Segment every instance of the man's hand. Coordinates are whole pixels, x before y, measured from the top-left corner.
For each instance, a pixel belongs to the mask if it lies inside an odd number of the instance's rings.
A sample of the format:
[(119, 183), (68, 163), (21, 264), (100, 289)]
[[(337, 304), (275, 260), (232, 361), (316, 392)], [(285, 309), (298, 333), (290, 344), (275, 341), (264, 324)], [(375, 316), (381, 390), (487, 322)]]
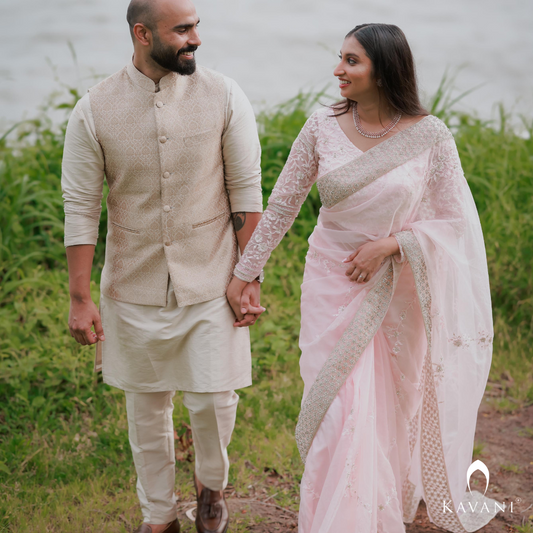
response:
[[(71, 298), (71, 302), (68, 323), (71, 336), (81, 345), (88, 345), (95, 344), (98, 340), (103, 341), (105, 340), (100, 314), (98, 309), (92, 300), (82, 301)], [(91, 329), (94, 324), (94, 333)]]
[[(95, 344), (99, 340), (104, 341), (104, 335), (100, 314), (90, 295), (90, 277), (95, 245), (73, 245), (66, 248), (69, 276), (69, 289), (71, 301), (68, 324), (71, 336), (79, 343), (83, 345)], [(94, 332), (91, 330), (94, 324)]]
[(236, 319), (234, 323), (234, 327), (242, 327), (252, 325), (256, 322), (257, 318), (265, 311), (264, 307), (260, 306), (260, 285), (256, 280), (249, 283), (245, 282), (234, 276), (227, 289), (227, 298), (234, 312)]

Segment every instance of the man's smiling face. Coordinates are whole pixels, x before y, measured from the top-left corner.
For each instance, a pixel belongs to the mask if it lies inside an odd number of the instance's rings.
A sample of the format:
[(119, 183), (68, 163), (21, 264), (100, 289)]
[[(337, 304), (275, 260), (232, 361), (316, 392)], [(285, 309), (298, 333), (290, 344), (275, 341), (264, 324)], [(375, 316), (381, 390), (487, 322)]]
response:
[(189, 75), (195, 73), (196, 65), (194, 53), (201, 43), (198, 31), (199, 18), (192, 2), (185, 0), (163, 0), (157, 3), (157, 16), (152, 32), (153, 42), (149, 57), (164, 69), (183, 75)]

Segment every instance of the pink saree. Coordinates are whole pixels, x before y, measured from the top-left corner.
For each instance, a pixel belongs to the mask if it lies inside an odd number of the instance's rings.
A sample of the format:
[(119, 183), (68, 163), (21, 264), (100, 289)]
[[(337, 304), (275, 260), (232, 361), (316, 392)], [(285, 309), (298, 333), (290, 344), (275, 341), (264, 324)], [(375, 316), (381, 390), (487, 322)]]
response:
[[(269, 199), (269, 204), (234, 272), (247, 282), (255, 278), (294, 220), (313, 183), (317, 183), (322, 205), (315, 230), (310, 237), (301, 296), (300, 369), (305, 386), (295, 437), (305, 466), (301, 487), (299, 533), (377, 532), (404, 533), (404, 523), (413, 521), (421, 497), (425, 500), (431, 522), (449, 531), (464, 533), (466, 522), (458, 510), (467, 486), (466, 472), (471, 463), (477, 412), (487, 381), (492, 351), (492, 314), (484, 243), (477, 210), (463, 173), (452, 134), (443, 122), (431, 115), (363, 153), (349, 141), (328, 109), (319, 110), (309, 118), (293, 145), (290, 156)], [(386, 259), (372, 280), (361, 285), (345, 277), (346, 265), (341, 261), (361, 244), (394, 235), (402, 253)]]

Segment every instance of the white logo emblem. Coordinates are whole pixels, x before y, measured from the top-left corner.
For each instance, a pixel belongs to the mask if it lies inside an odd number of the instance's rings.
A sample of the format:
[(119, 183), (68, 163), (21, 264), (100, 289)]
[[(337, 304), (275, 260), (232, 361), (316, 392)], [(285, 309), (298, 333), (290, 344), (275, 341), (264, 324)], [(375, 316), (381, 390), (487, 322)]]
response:
[(478, 470), (484, 474), (486, 478), (486, 485), (485, 492), (482, 494), (485, 495), (489, 485), (489, 479), (490, 475), (487, 467), (481, 460), (477, 460), (471, 464), (467, 471), (467, 483), (470, 493), (472, 493), (470, 486), (470, 478), (473, 473)]

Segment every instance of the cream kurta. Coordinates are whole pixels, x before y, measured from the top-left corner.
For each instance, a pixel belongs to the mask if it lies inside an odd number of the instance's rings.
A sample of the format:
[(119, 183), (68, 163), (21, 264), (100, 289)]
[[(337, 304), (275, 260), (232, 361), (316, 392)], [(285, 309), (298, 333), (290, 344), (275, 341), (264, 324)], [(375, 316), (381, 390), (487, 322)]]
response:
[(234, 390), (252, 385), (249, 328), (233, 328), (235, 318), (225, 296), (201, 303), (178, 308), (171, 281), (169, 281), (167, 307), (137, 305), (117, 301), (102, 295), (99, 303), (106, 340), (102, 344), (102, 370), (104, 382), (112, 386), (132, 392), (157, 392), (177, 390), (202, 393)]
[[(225, 297), (218, 298), (197, 304), (178, 307), (172, 284), (169, 277), (166, 307), (140, 305), (116, 301), (102, 295), (100, 305), (106, 342), (98, 342), (95, 370), (102, 370), (104, 383), (132, 392), (151, 392), (177, 390), (196, 392), (214, 392), (237, 389), (251, 385), (251, 360), (248, 328), (233, 328), (234, 315)], [(65, 142), (62, 181), (65, 204), (69, 208), (65, 218), (65, 246), (96, 244), (101, 203), (105, 164), (102, 148), (97, 139), (90, 98), (88, 93), (77, 104), (69, 121)], [(262, 203), (260, 176), (260, 147), (255, 119), (250, 103), (238, 85), (231, 79), (224, 77), (226, 92), (225, 126), (221, 141), (225, 180), (232, 212), (262, 212)]]

